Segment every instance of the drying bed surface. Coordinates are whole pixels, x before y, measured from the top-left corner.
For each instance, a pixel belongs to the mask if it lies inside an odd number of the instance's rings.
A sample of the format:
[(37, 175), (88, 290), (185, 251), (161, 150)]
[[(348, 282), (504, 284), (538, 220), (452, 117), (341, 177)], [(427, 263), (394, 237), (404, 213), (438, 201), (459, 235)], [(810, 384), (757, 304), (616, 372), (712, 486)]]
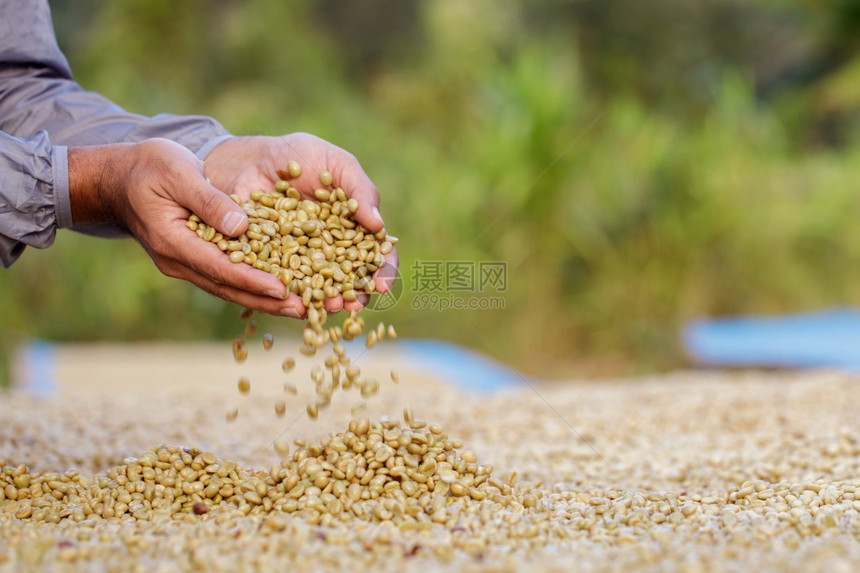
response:
[[(270, 404), (283, 379), (253, 386), (260, 391), (239, 396), (235, 380), (139, 381), (126, 357), (112, 378), (63, 389), (44, 399), (13, 391), (0, 396), (0, 458), (4, 467), (0, 512), (0, 569), (171, 570), (263, 570), (277, 567), (304, 570), (360, 568), (401, 569), (512, 570), (539, 567), (551, 570), (850, 570), (860, 559), (860, 442), (855, 406), (860, 398), (857, 379), (835, 373), (684, 373), (629, 380), (542, 383), (492, 394), (470, 394), (401, 367), (400, 384), (386, 385), (354, 421), (347, 402), (336, 403), (316, 420), (306, 419), (302, 394), (290, 400), (285, 417), (275, 418)], [(227, 424), (223, 413), (237, 404), (243, 415)]]

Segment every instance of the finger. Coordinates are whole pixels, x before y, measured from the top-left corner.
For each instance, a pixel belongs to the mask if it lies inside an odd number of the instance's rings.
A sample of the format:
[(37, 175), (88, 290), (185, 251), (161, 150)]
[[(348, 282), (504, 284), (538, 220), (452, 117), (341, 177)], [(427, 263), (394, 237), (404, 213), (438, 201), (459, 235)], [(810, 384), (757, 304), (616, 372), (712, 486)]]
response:
[(338, 161), (343, 166), (339, 173), (339, 185), (349, 197), (355, 198), (358, 203), (358, 208), (355, 214), (356, 221), (375, 234), (385, 226), (379, 212), (379, 191), (353, 156), (343, 152), (347, 157), (339, 157)]
[(377, 191), (376, 199), (374, 201), (372, 196), (368, 194), (363, 198), (359, 198), (354, 193), (353, 197), (358, 201), (359, 205), (354, 218), (363, 226), (375, 234), (384, 228), (384, 223), (378, 209), (379, 200)]
[[(287, 305), (281, 313), (285, 315), (298, 318), (306, 318), (307, 311), (303, 304), (301, 297), (293, 293), (289, 293), (286, 300), (287, 301)], [(285, 310), (289, 307), (289, 311)]]
[(356, 300), (347, 302), (344, 302), (343, 306), (345, 311), (352, 312), (360, 312), (369, 300), (369, 295), (363, 292), (358, 294)]
[(299, 315), (299, 318), (307, 318), (307, 307), (305, 307), (301, 298), (291, 293), (290, 296), (296, 296), (298, 302), (297, 305), (297, 311)]
[(289, 293), (286, 300), (286, 306), (282, 309), (281, 314), (297, 318), (303, 318), (306, 314), (306, 310), (302, 302), (302, 298), (293, 293)]
[(338, 312), (342, 309), (344, 305), (343, 296), (339, 295), (331, 298), (326, 298), (324, 302), (324, 307), (328, 313), (334, 313)]
[(176, 189), (174, 198), (177, 202), (197, 215), (205, 222), (213, 227), (225, 236), (234, 237), (241, 235), (248, 228), (248, 219), (243, 209), (238, 205), (227, 195), (206, 182), (201, 171), (200, 178), (194, 178)]
[(373, 275), (375, 290), (380, 293), (387, 293), (392, 289), (397, 277), (399, 262), (399, 255), (395, 246), (385, 257), (385, 264), (376, 271)]

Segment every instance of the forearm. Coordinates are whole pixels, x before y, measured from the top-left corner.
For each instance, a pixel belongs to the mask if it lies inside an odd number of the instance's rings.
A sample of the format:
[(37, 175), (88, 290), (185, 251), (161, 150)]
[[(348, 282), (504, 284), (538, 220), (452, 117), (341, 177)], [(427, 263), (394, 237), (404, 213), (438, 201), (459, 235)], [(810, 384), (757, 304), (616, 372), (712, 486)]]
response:
[(134, 144), (123, 143), (98, 146), (68, 148), (69, 197), (72, 219), (75, 225), (100, 225), (111, 224), (123, 226), (119, 216), (118, 193), (124, 182), (122, 173), (128, 169), (131, 162)]

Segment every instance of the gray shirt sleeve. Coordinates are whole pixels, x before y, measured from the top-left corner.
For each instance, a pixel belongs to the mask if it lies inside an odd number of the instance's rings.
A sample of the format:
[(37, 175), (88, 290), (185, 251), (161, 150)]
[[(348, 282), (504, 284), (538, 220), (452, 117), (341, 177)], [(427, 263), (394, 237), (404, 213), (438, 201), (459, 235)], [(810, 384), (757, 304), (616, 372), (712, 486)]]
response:
[[(66, 147), (124, 142), (135, 142), (154, 137), (166, 138), (180, 143), (202, 159), (218, 144), (232, 136), (218, 122), (209, 117), (162, 114), (152, 117), (130, 113), (98, 94), (84, 90), (74, 82), (66, 59), (60, 51), (54, 34), (47, 0), (3, 0), (0, 4), (0, 155), (0, 262), (7, 267), (19, 256), (26, 244), (44, 248), (52, 243), (57, 228), (73, 226), (69, 207)], [(77, 230), (108, 236), (123, 234), (119, 228), (89, 226)]]
[(57, 227), (71, 226), (71, 212), (68, 200), (68, 175), (66, 147), (52, 145), (45, 131), (25, 140), (0, 132), (0, 264), (7, 267), (18, 258), (26, 245), (44, 248), (53, 242)]

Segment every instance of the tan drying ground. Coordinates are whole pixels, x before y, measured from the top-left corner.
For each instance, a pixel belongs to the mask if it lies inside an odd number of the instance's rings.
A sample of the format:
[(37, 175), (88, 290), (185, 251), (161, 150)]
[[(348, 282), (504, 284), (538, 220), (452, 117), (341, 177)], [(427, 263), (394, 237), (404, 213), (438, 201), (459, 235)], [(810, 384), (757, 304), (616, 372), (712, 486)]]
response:
[[(16, 467), (24, 463), (35, 484), (39, 473), (76, 469), (85, 478), (82, 487), (98, 494), (100, 480), (91, 477), (120, 464), (125, 469), (147, 451), (164, 443), (199, 448), (243, 467), (275, 472), (279, 459), (271, 446), (277, 438), (316, 440), (347, 429), (352, 394), (339, 393), (316, 422), (306, 418), (303, 405), (310, 397), (309, 360), (299, 359), (299, 369), (287, 376), (280, 371), (279, 361), (297, 346), (278, 340), (271, 353), (255, 352), (244, 366), (233, 364), (229, 346), (60, 346), (55, 360), (59, 389), (48, 398), (34, 398), (19, 390), (0, 395), (0, 461), (7, 467), (0, 497), (0, 571), (26, 570), (159, 571), (194, 570), (427, 570), (569, 570), (766, 571), (855, 571), (860, 563), (860, 379), (834, 373), (682, 373), (629, 380), (544, 383), (487, 394), (468, 393), (411, 367), (394, 345), (384, 343), (360, 359), (362, 370), (382, 381), (382, 389), (363, 416), (398, 418), (407, 405), (419, 419), (440, 424), (460, 452), (472, 449), (481, 465), (490, 464), (497, 488), (485, 481), (472, 499), (426, 493), (425, 502), (448, 507), (441, 521), (424, 506), (406, 513), (388, 489), (381, 499), (393, 513), (358, 516), (339, 504), (336, 516), (320, 520), (325, 509), (300, 508), (293, 513), (249, 504), (213, 503), (206, 515), (143, 512), (104, 519), (92, 514), (103, 507), (68, 490), (42, 504), (64, 512), (56, 525), (36, 520), (43, 491), (14, 492)], [(251, 394), (240, 397), (235, 386), (240, 374), (251, 378)], [(300, 397), (285, 395), (281, 387), (286, 379), (299, 385)], [(275, 417), (273, 401), (287, 397), (287, 415)], [(239, 419), (227, 424), (224, 413), (238, 406)], [(388, 382), (388, 369), (399, 370), (400, 385)], [(277, 498), (277, 480), (269, 481), (268, 495)], [(512, 471), (518, 474), (513, 489), (504, 483)], [(437, 460), (458, 460), (454, 450)]]

